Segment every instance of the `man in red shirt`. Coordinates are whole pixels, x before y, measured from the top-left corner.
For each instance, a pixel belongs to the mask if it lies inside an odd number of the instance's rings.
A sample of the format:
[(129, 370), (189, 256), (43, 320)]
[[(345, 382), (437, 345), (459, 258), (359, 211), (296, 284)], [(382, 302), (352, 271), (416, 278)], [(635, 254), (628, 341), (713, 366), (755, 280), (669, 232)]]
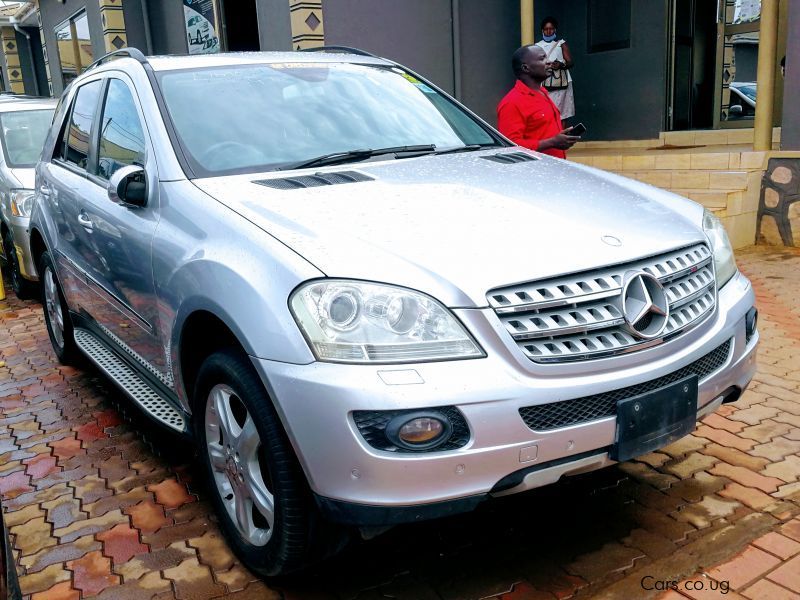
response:
[(566, 150), (582, 138), (568, 134), (572, 128), (562, 129), (560, 112), (542, 84), (552, 70), (547, 61), (545, 52), (541, 47), (533, 45), (519, 48), (512, 57), (512, 67), (518, 80), (513, 88), (500, 102), (497, 109), (499, 131), (519, 145), (560, 158), (566, 158)]

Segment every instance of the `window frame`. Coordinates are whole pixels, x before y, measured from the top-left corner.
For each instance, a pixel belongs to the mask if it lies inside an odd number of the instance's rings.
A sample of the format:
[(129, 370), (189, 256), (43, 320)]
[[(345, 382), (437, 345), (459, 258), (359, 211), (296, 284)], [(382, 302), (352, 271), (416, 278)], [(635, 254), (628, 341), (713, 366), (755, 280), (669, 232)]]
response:
[[(81, 83), (76, 86), (64, 119), (61, 125), (51, 159), (53, 163), (74, 173), (85, 177), (89, 175), (93, 165), (97, 159), (95, 139), (98, 121), (98, 109), (105, 93), (106, 77), (96, 77)], [(73, 114), (80, 91), (87, 86), (95, 83), (100, 83), (100, 89), (89, 131), (89, 148), (86, 167), (82, 168), (75, 164), (68, 161), (64, 157), (68, 136), (67, 131), (71, 124)]]
[(95, 148), (95, 158), (92, 171), (87, 169), (88, 176), (91, 181), (105, 188), (110, 180), (103, 177), (99, 174), (99, 163), (100, 141), (102, 130), (102, 123), (105, 112), (108, 93), (112, 80), (120, 81), (124, 85), (128, 91), (138, 118), (143, 137), (143, 143), (144, 157), (142, 168), (146, 169), (150, 154), (147, 141), (148, 136), (142, 111), (135, 90), (131, 84), (116, 73), (110, 73), (104, 79), (104, 83), (95, 121), (97, 131), (93, 133), (91, 142)]

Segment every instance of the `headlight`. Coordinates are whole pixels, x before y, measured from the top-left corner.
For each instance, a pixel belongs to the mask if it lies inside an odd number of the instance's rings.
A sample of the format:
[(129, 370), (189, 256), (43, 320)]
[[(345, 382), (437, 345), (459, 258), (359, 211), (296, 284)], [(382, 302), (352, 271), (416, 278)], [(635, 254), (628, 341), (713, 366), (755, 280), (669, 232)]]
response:
[(30, 217), (33, 204), (34, 192), (33, 190), (23, 189), (18, 189), (10, 191), (10, 202), (12, 215), (16, 217)]
[(721, 288), (725, 283), (731, 279), (736, 272), (737, 268), (735, 263), (733, 250), (726, 232), (720, 220), (711, 213), (706, 210), (703, 220), (703, 227), (708, 237), (714, 257), (717, 288)]
[(481, 349), (451, 313), (434, 299), (417, 292), (392, 286), (343, 280), (324, 280), (303, 285), (294, 292), (290, 300), (290, 308), (300, 328), (308, 340), (315, 355), (320, 361), (356, 363), (399, 363), (435, 360), (475, 358), (485, 356)]

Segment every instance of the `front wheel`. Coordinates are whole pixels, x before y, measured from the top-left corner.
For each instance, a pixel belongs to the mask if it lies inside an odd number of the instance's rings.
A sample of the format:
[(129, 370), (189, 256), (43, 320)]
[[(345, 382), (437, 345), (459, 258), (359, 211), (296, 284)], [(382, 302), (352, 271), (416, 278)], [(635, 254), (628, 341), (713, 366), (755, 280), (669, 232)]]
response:
[(343, 532), (319, 517), (303, 473), (272, 403), (248, 358), (243, 352), (229, 349), (211, 355), (202, 365), (195, 388), (196, 430), (200, 456), (204, 459), (211, 495), (228, 541), (241, 560), (252, 570), (266, 576), (277, 576), (301, 570), (342, 546)]
[(49, 252), (44, 252), (41, 257), (39, 269), (42, 293), (41, 298), (47, 330), (54, 350), (59, 360), (63, 364), (75, 365), (80, 363), (80, 352), (77, 347), (74, 338), (74, 332), (66, 302), (56, 275), (53, 261)]
[(27, 280), (22, 276), (18, 258), (12, 236), (11, 231), (9, 230), (5, 232), (2, 240), (7, 266), (9, 271), (8, 275), (11, 283), (12, 289), (17, 297), (22, 300), (32, 298), (36, 296), (36, 285), (32, 282)]

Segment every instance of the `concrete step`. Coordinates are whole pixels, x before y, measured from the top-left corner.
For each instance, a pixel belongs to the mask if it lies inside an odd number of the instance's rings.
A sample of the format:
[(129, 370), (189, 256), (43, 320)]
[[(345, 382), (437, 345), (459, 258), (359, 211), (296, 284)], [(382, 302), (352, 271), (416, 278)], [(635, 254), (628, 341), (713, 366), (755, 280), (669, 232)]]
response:
[[(622, 154), (639, 153), (647, 151), (653, 152), (678, 151), (704, 152), (709, 151), (725, 152), (727, 147), (740, 147), (736, 150), (743, 150), (752, 149), (754, 138), (754, 131), (751, 127), (737, 129), (700, 130), (688, 131), (661, 132), (657, 138), (634, 140), (590, 141), (577, 143), (571, 152), (584, 153), (598, 153), (616, 151)], [(772, 134), (773, 150), (778, 148), (781, 137), (781, 127), (775, 127)]]
[(605, 141), (591, 141), (581, 142), (575, 146), (575, 148), (598, 149), (606, 148), (613, 149), (617, 149), (648, 148), (663, 145), (660, 139), (644, 139), (642, 140), (627, 140)]
[(715, 211), (720, 211), (727, 210), (730, 206), (734, 206), (741, 202), (744, 192), (740, 191), (734, 191), (702, 190), (688, 188), (674, 188), (669, 191), (688, 198), (703, 205), (710, 210)]
[(577, 152), (573, 151), (568, 154), (569, 160), (602, 169), (619, 172), (656, 170), (661, 171), (671, 171), (675, 170), (686, 171), (695, 170), (706, 171), (715, 170), (719, 171), (736, 170), (747, 171), (761, 169), (766, 157), (766, 152), (743, 151), (731, 152), (657, 152), (643, 151), (634, 153), (616, 154), (603, 153), (597, 154), (590, 150), (582, 150)]
[(748, 187), (749, 171), (711, 170), (658, 170), (652, 169), (637, 171), (619, 171), (618, 174), (659, 187), (666, 189), (691, 189), (722, 192), (733, 191), (745, 191)]
[[(754, 140), (754, 128), (738, 128), (736, 129), (701, 130), (689, 131), (662, 132), (659, 137), (663, 145), (679, 146), (733, 144), (752, 144)], [(781, 127), (773, 128), (772, 137), (773, 142), (780, 142)]]

